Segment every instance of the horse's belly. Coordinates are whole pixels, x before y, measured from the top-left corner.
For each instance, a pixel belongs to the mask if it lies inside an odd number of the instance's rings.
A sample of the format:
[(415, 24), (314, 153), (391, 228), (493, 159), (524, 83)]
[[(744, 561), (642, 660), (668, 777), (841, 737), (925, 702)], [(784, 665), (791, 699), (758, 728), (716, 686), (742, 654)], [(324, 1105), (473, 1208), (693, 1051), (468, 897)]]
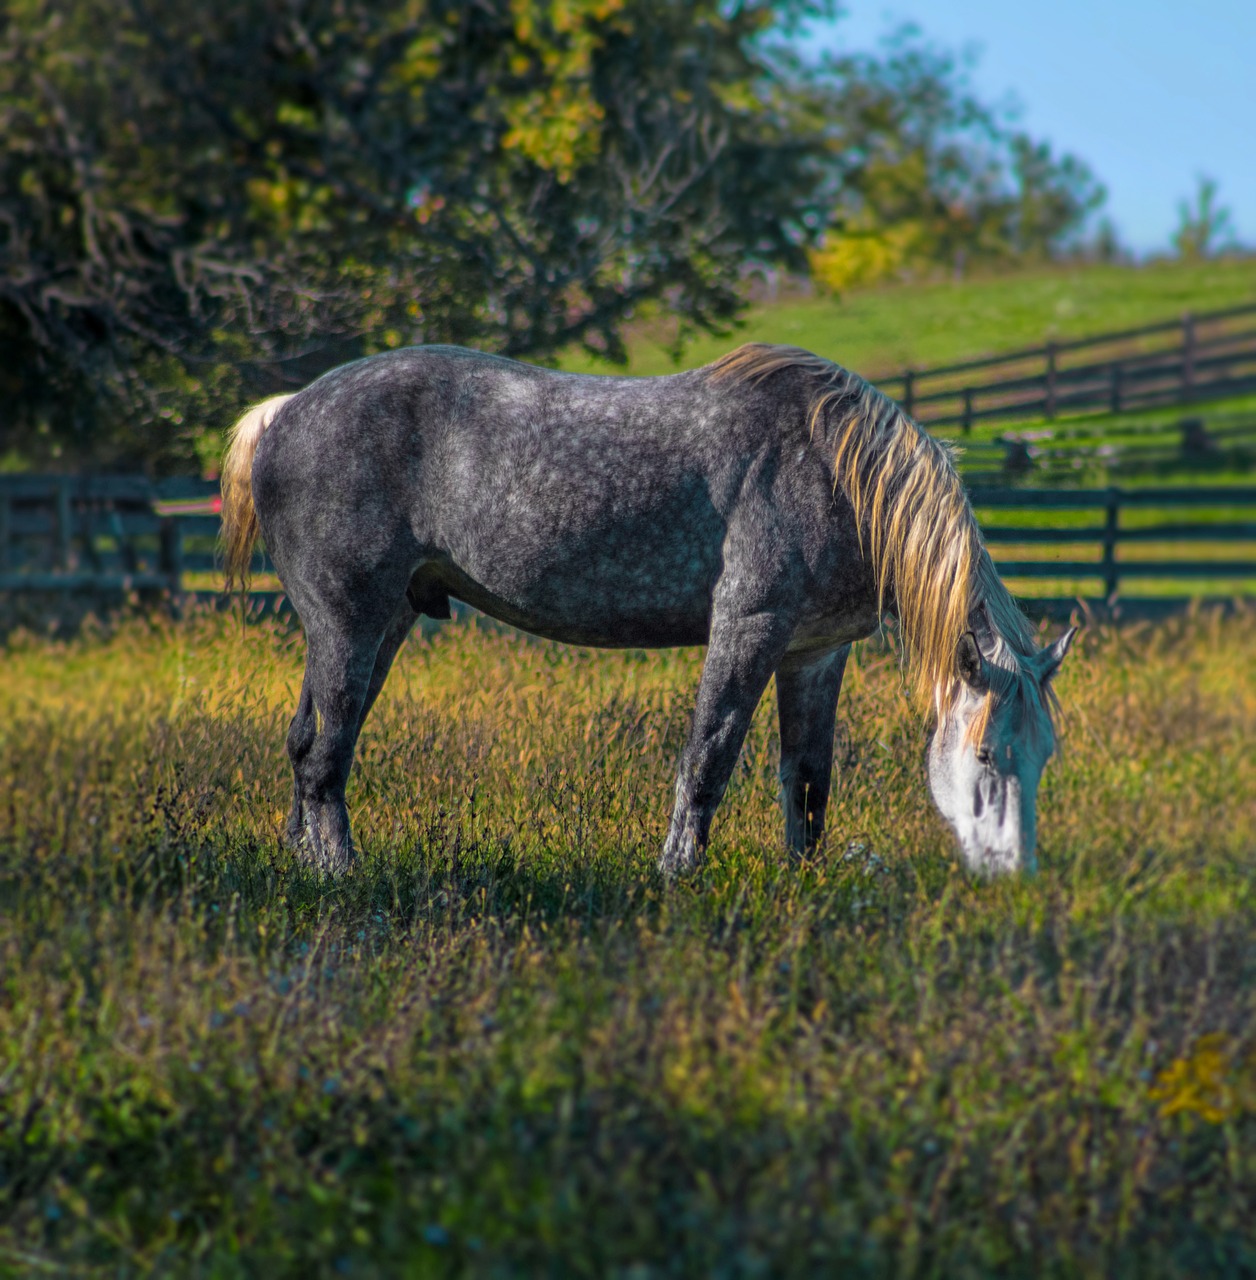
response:
[(590, 563), (582, 566), (556, 565), (550, 571), (523, 576), (511, 573), (480, 572), (473, 574), (455, 567), (445, 575), (448, 593), (492, 617), (529, 632), (566, 643), (607, 647), (668, 647), (706, 643), (709, 631), (711, 590), (709, 584), (697, 578), (682, 581), (671, 566), (659, 566), (656, 574), (648, 563), (636, 565), (633, 573), (614, 572), (618, 566)]
[(663, 483), (644, 476), (635, 490), (625, 484), (584, 487), (549, 477), (549, 483), (518, 487), (494, 501), (483, 491), (458, 504), (459, 519), (446, 525), (439, 540), (447, 554), (445, 577), (449, 594), (511, 625), (564, 642), (612, 647), (660, 647), (707, 642), (712, 594), (721, 570), (726, 525), (700, 476), (682, 474)]

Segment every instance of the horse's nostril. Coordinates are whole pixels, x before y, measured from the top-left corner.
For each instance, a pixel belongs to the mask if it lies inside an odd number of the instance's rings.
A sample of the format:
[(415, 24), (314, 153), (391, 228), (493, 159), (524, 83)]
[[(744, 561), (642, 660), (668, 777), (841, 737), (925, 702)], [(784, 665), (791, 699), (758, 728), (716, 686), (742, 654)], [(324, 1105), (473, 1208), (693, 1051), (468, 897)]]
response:
[(984, 812), (985, 804), (980, 783), (974, 788), (973, 805), (973, 813), (975, 818), (980, 818)]

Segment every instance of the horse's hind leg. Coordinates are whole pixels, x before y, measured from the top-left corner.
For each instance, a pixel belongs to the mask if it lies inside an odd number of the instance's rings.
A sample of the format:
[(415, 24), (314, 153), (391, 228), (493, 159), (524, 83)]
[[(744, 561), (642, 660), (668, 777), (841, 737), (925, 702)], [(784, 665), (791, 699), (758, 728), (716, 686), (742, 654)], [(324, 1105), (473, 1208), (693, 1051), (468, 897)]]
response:
[[(313, 842), (307, 832), (304, 800), (305, 780), (297, 764), (298, 759), (305, 761), (317, 736), (319, 720), (310, 684), (310, 664), (307, 658), (307, 668), (297, 709), (288, 735), (288, 748), (294, 771), (293, 801), (286, 829), (286, 843), (295, 850)], [(404, 597), (377, 647), (372, 669), (357, 717), (354, 744), (370, 711), (383, 687), (396, 655), (419, 616)]]
[(376, 654), (373, 670), (359, 716), (358, 725), (359, 734), (383, 686), (396, 656), (412, 629), (419, 616), (407, 598), (403, 598), (386, 631)]
[(314, 736), (315, 728), (313, 703), (309, 683), (307, 662), (307, 673), (303, 680), (298, 705), (288, 732), (287, 743), (288, 754), (293, 766), (293, 797), (285, 834), (285, 843), (295, 851), (304, 847), (304, 811), (301, 782), (296, 769), (296, 758), (308, 751), (308, 747)]
[[(301, 698), (288, 735), (288, 750), (294, 774), (294, 803), (288, 833), (317, 867), (332, 872), (347, 869), (354, 858), (345, 792), (362, 718), (379, 686), (371, 690), (381, 647), (393, 632), (391, 622), (396, 606), (390, 603), (378, 608), (363, 607), (361, 596), (356, 602), (296, 601), (306, 631), (307, 655)], [(400, 639), (394, 639), (379, 681), (380, 686)], [(383, 598), (399, 601), (401, 589)]]
[(850, 646), (844, 646), (817, 657), (785, 658), (775, 671), (781, 743), (780, 767), (781, 803), (785, 818), (787, 847), (797, 853), (805, 853), (818, 843), (824, 832), (825, 812), (830, 790), (836, 709)]

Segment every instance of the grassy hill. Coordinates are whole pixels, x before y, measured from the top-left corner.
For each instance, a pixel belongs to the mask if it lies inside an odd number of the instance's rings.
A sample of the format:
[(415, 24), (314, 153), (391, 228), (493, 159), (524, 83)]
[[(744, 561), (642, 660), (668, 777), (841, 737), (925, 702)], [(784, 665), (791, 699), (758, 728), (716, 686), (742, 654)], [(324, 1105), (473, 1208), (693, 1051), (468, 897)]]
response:
[[(1256, 300), (1256, 260), (1255, 256), (1198, 263), (1164, 262), (1145, 266), (1077, 265), (971, 280), (896, 285), (837, 298), (832, 296), (795, 297), (753, 307), (735, 332), (724, 336), (703, 336), (688, 345), (679, 367), (696, 367), (745, 340), (787, 343), (810, 349), (874, 379), (910, 365), (924, 366), (990, 354), (1052, 338), (1078, 337), (1173, 317), (1187, 310), (1206, 311)], [(668, 373), (678, 368), (666, 348), (675, 335), (675, 322), (668, 317), (641, 320), (630, 336), (627, 372), (638, 375)], [(622, 373), (622, 368), (575, 351), (559, 362), (565, 370)]]

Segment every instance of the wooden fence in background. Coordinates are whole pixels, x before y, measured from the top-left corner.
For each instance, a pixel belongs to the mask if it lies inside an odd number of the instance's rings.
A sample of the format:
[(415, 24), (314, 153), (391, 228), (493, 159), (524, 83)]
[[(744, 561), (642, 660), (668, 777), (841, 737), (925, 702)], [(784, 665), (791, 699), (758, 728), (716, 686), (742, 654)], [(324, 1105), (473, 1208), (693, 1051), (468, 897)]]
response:
[[(1133, 580), (1180, 583), (1207, 581), (1226, 584), (1222, 594), (1256, 594), (1256, 486), (1190, 486), (1090, 489), (1036, 489), (973, 485), (968, 491), (1001, 576), (1012, 579), (1098, 580), (1104, 600), (1120, 595), (1122, 583)], [(1097, 520), (1080, 525), (1049, 518), (1049, 513), (1096, 512)], [(1202, 544), (1213, 544), (1205, 556), (1183, 554)]]
[(1256, 391), (1256, 307), (1254, 303), (1126, 330), (1025, 348), (983, 359), (902, 372), (873, 380), (924, 426), (957, 426), (966, 434), (977, 421), (1031, 417), (1051, 420), (1064, 413), (1119, 412), (1233, 396)]
[[(186, 573), (213, 573), (219, 524), (216, 482), (182, 478), (155, 484), (142, 476), (68, 476), (0, 475), (0, 592), (183, 592)], [(267, 568), (263, 555), (255, 558), (259, 571)]]
[(1184, 472), (1201, 478), (1219, 472), (1240, 473), (1256, 471), (1256, 414), (1250, 411), (1185, 417), (1176, 422), (1154, 426), (1130, 423), (1044, 427), (1021, 431), (1010, 431), (992, 440), (965, 441), (959, 460), (960, 471), (969, 485), (1005, 483), (1014, 480), (1040, 486), (1118, 483), (1135, 477), (1141, 481), (1180, 479)]
[[(1256, 486), (1162, 486), (1143, 488), (1053, 489), (971, 485), (970, 495), (1001, 573), (1009, 579), (1047, 584), (1097, 583), (1099, 599), (1126, 598), (1125, 583), (1155, 581), (1165, 601), (1164, 585), (1196, 584), (1215, 595), (1256, 596)], [(216, 482), (184, 479), (154, 485), (139, 477), (0, 476), (0, 592), (146, 592), (212, 596), (218, 518)], [(270, 567), (259, 551), (254, 570), (265, 573)], [(1069, 585), (1064, 597), (1086, 594)]]

